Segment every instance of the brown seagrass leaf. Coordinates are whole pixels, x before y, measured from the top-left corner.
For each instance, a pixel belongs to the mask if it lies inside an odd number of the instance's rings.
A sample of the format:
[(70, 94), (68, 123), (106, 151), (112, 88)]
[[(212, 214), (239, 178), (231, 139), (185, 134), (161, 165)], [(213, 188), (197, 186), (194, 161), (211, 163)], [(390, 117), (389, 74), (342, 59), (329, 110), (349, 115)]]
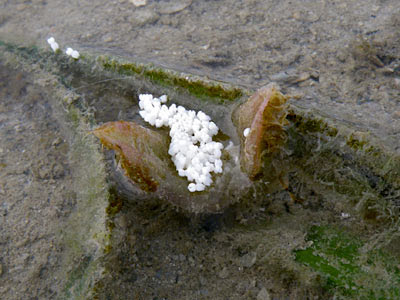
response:
[(133, 122), (119, 121), (108, 122), (91, 132), (98, 137), (104, 146), (115, 151), (126, 176), (140, 187), (143, 191), (156, 191), (160, 181), (166, 178), (165, 172), (169, 168), (168, 163), (169, 159), (168, 154), (168, 142), (167, 137), (160, 134), (152, 130), (143, 127)]
[[(255, 179), (262, 171), (262, 155), (274, 153), (280, 149), (286, 140), (286, 134), (283, 127), (286, 123), (287, 108), (286, 105), (287, 98), (273, 85), (268, 85), (261, 88), (236, 110), (233, 117), (241, 140), (241, 149), (240, 160), (242, 170), (248, 175), (250, 179)], [(251, 128), (246, 138), (243, 133), (246, 128)]]

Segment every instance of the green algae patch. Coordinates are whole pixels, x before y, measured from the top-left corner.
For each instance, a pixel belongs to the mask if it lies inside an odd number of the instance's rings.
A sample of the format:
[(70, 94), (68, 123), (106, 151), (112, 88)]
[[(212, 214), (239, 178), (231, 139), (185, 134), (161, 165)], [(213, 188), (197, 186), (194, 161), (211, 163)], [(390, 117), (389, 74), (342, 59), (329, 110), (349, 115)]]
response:
[(358, 138), (353, 134), (351, 134), (348, 138), (346, 142), (348, 146), (354, 149), (355, 150), (361, 150), (365, 148), (363, 147), (369, 143), (365, 140), (361, 140), (363, 139)]
[(121, 211), (123, 204), (123, 200), (118, 196), (117, 191), (115, 187), (110, 187), (110, 191), (109, 189), (110, 195), (109, 200), (109, 204), (106, 209), (106, 212), (109, 217), (113, 217), (118, 213)]
[(65, 286), (64, 293), (64, 299), (76, 299), (77, 296), (86, 294), (88, 287), (89, 280), (88, 275), (92, 272), (88, 272), (89, 269), (95, 267), (92, 265), (91, 267), (92, 259), (89, 257), (83, 257), (76, 267), (71, 271), (70, 271), (68, 280)]
[(109, 58), (105, 56), (99, 56), (96, 61), (106, 70), (122, 75), (126, 75), (130, 76), (135, 75), (139, 75), (150, 80), (154, 83), (164, 86), (171, 87), (178, 87), (187, 92), (197, 97), (204, 99), (209, 98), (221, 104), (239, 99), (243, 95), (243, 91), (239, 88), (229, 87), (226, 84), (213, 82), (208, 82), (202, 78), (197, 78), (192, 75), (186, 75), (170, 70), (161, 69), (151, 65), (139, 64)]
[(288, 114), (287, 119), (293, 123), (296, 127), (299, 132), (304, 134), (311, 133), (317, 133), (315, 132), (323, 133), (331, 137), (336, 137), (338, 133), (338, 129), (331, 125), (329, 125), (323, 120), (319, 118), (308, 118), (305, 116), (303, 116), (294, 110), (292, 109)]
[(393, 263), (394, 258), (380, 250), (376, 250), (364, 251), (365, 242), (340, 228), (324, 226), (314, 226), (310, 230), (307, 236), (308, 243), (312, 245), (307, 248), (295, 251), (295, 257), (296, 261), (307, 266), (322, 276), (325, 280), (324, 288), (340, 299), (348, 298), (361, 299), (397, 299), (400, 295), (400, 270), (397, 263)]

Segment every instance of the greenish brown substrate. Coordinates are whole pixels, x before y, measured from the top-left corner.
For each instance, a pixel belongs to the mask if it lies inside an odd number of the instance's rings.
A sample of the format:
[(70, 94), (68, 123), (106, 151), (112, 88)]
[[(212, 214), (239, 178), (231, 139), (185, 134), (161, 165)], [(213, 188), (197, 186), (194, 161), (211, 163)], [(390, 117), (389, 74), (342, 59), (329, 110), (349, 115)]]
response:
[(293, 152), (289, 157), (292, 165), (292, 172), (296, 172), (303, 181), (308, 178), (310, 185), (320, 186), (320, 192), (324, 193), (325, 197), (344, 197), (358, 207), (365, 218), (370, 219), (385, 217), (391, 217), (388, 210), (390, 205), (394, 210), (398, 210), (400, 195), (400, 155), (388, 150), (374, 138), (366, 133), (353, 130), (346, 126), (315, 114), (294, 109), (288, 116), (290, 123), (288, 130), (289, 136), (288, 148)]
[[(63, 298), (68, 299), (90, 298), (91, 290), (94, 285), (101, 276), (102, 264), (101, 262), (103, 254), (111, 247), (110, 241), (111, 233), (111, 229), (108, 225), (111, 217), (107, 215), (108, 207), (113, 205), (112, 196), (107, 183), (104, 161), (99, 149), (92, 136), (87, 136), (87, 130), (85, 123), (81, 123), (79, 128), (75, 128), (77, 134), (73, 142), (72, 151), (70, 159), (80, 164), (75, 170), (76, 181), (74, 190), (79, 191), (78, 197), (76, 213), (70, 217), (69, 225), (63, 230), (66, 248), (68, 253), (65, 264), (67, 266), (73, 266), (67, 274), (68, 280), (66, 284)], [(68, 112), (74, 119), (77, 112), (72, 109)], [(73, 263), (79, 258), (79, 264)], [(86, 127), (83, 131), (82, 127)]]
[(327, 209), (338, 207), (349, 213), (347, 217), (364, 220), (366, 224), (373, 224), (382, 229), (378, 235), (361, 237), (349, 232), (345, 226), (339, 228), (332, 224), (312, 227), (308, 234), (307, 239), (311, 246), (295, 252), (296, 261), (309, 267), (311, 273), (316, 272), (321, 278), (319, 283), (327, 293), (339, 299), (398, 299), (400, 292), (400, 272), (397, 263), (396, 251), (384, 251), (385, 245), (393, 243), (397, 245), (400, 204), (400, 155), (388, 150), (376, 139), (367, 133), (353, 130), (324, 116), (294, 108), (288, 116), (290, 123), (288, 130), (289, 137), (287, 147), (290, 153), (286, 161), (289, 174), (289, 189), (296, 197), (299, 202), (306, 201), (311, 197), (319, 197), (324, 200), (319, 204)]

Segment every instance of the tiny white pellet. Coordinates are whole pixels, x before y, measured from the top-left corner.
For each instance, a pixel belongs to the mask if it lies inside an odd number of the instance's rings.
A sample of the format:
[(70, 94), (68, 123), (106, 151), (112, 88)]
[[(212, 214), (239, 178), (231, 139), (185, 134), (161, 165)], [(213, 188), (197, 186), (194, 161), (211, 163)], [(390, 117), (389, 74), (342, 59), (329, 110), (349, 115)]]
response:
[(244, 137), (247, 137), (248, 136), (250, 132), (250, 128), (245, 128), (247, 129), (244, 129), (243, 133)]

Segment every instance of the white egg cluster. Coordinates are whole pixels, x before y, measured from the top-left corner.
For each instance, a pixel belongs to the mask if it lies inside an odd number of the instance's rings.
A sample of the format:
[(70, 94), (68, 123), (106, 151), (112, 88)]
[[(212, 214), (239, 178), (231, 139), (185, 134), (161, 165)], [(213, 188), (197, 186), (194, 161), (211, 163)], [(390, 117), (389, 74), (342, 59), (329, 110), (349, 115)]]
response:
[(170, 130), (171, 142), (168, 153), (170, 154), (178, 172), (179, 176), (186, 177), (191, 182), (188, 186), (189, 192), (204, 191), (206, 187), (212, 184), (211, 172), (218, 173), (222, 173), (221, 151), (224, 147), (221, 143), (212, 141), (212, 137), (217, 134), (219, 129), (215, 123), (211, 121), (210, 117), (201, 111), (186, 110), (183, 106), (177, 106), (173, 104), (169, 106), (162, 104), (167, 102), (167, 96), (164, 95), (159, 98), (155, 98), (150, 94), (141, 94), (139, 97), (140, 116), (148, 123), (156, 127), (169, 126)]
[(76, 50), (71, 49), (73, 48), (67, 48), (66, 52), (65, 53), (69, 56), (70, 56), (75, 59), (78, 59), (80, 56), (79, 52)]
[[(59, 44), (56, 42), (54, 37), (50, 37), (47, 41), (50, 46), (54, 52), (57, 52), (59, 49)], [(76, 50), (71, 49), (73, 48), (67, 48), (65, 52), (68, 56), (70, 56), (75, 59), (78, 59), (80, 56), (79, 52)]]
[(59, 48), (59, 45), (58, 44), (55, 40), (54, 37), (50, 37), (47, 41), (50, 46), (55, 53)]

